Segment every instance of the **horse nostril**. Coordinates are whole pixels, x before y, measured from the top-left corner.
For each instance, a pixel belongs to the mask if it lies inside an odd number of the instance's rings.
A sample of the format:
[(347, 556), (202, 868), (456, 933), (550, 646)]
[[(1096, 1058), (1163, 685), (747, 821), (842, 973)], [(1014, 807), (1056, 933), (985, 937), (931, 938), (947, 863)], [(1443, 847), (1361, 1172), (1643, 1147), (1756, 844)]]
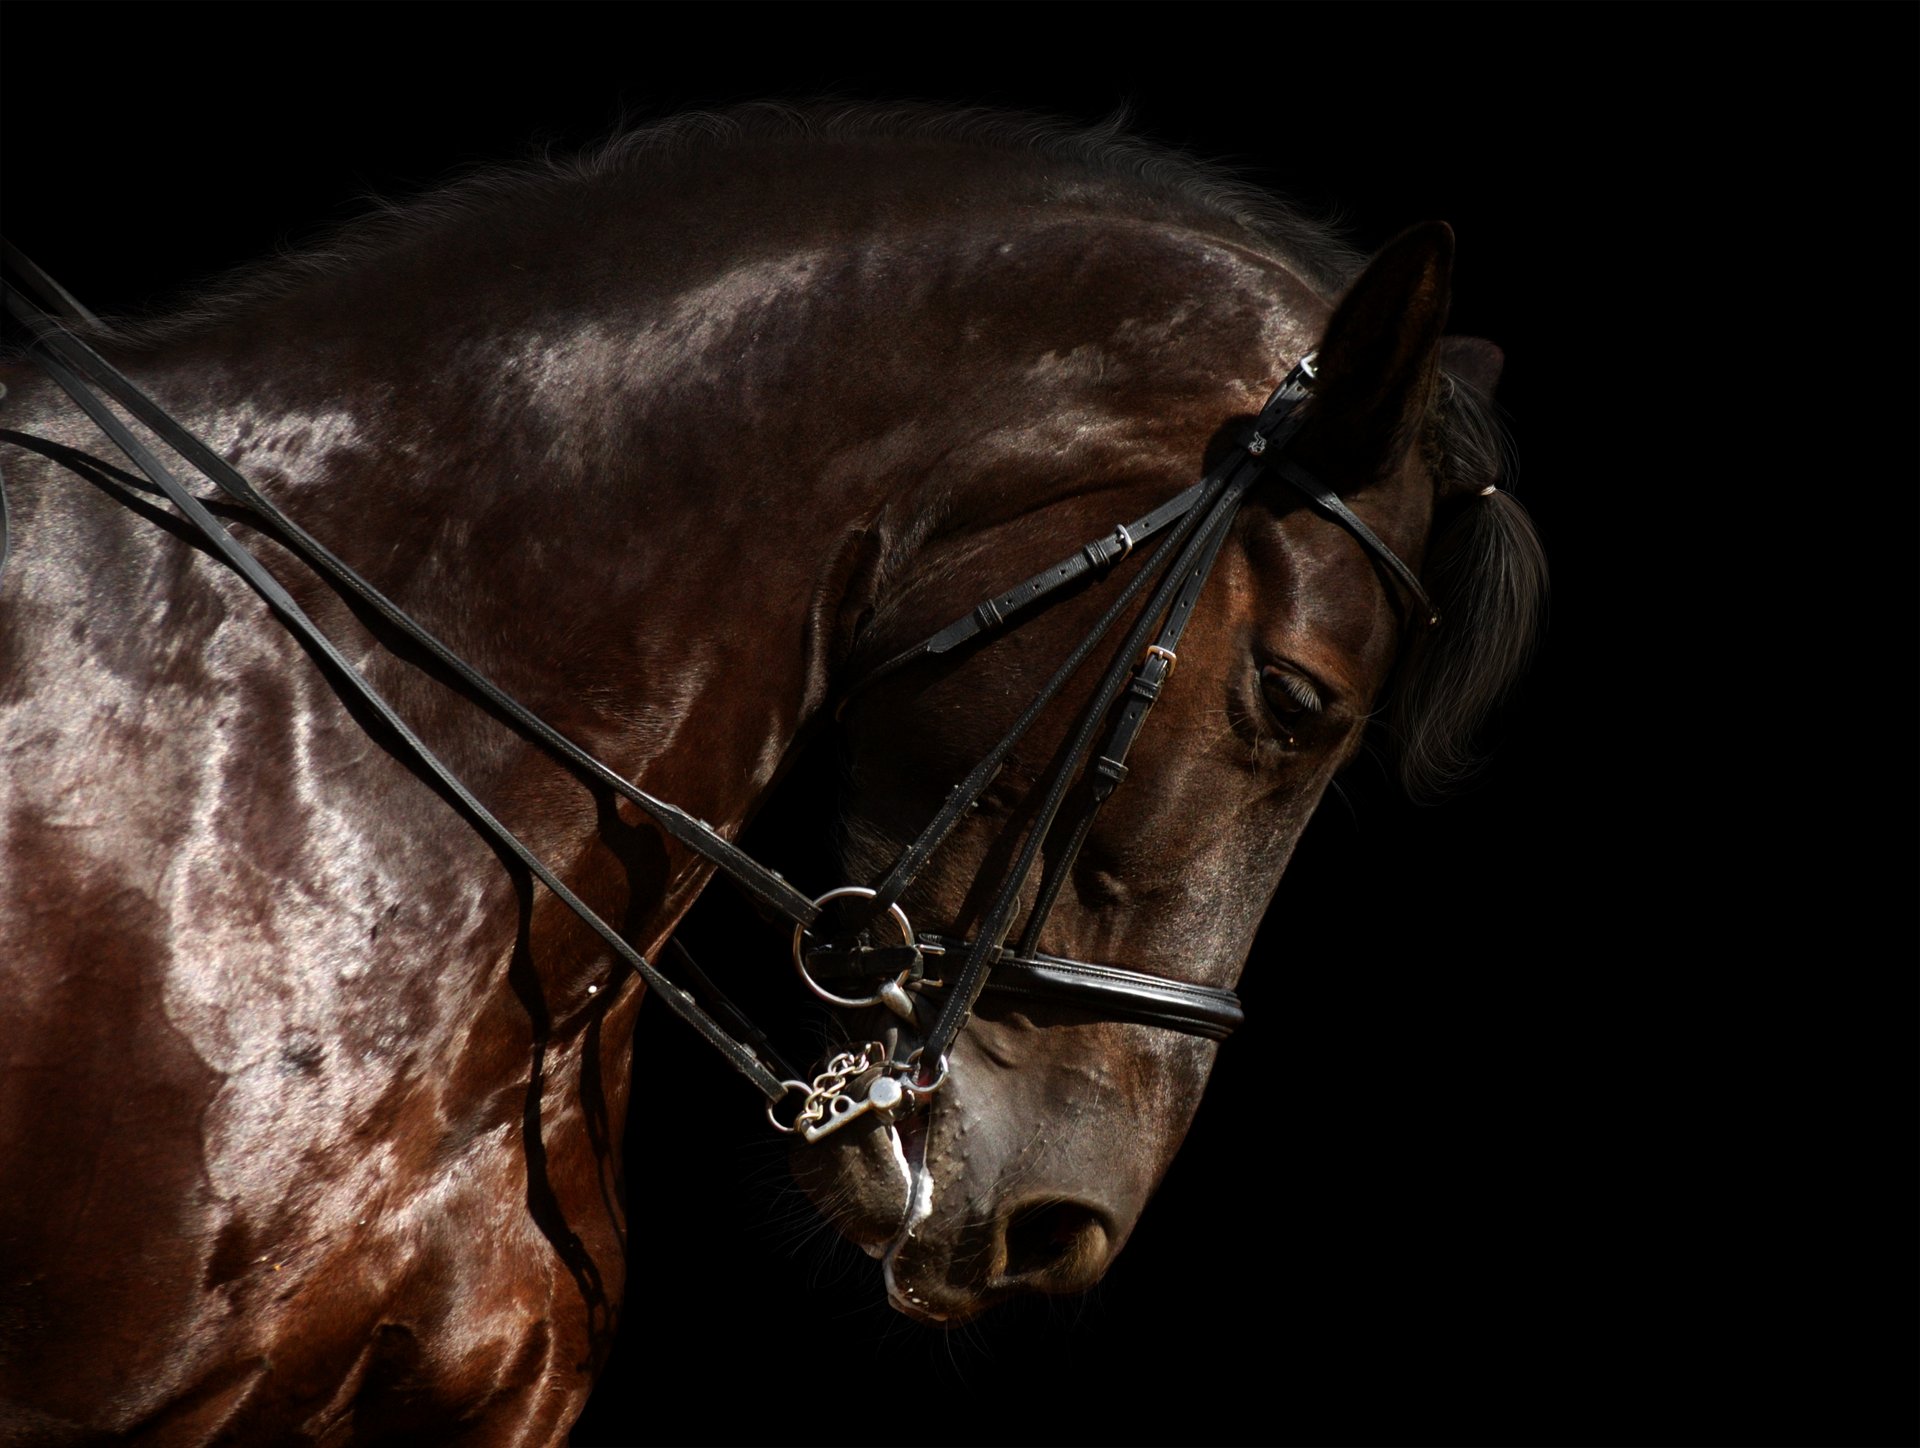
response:
[(1111, 1238), (1106, 1214), (1084, 1203), (1068, 1200), (1048, 1200), (1018, 1206), (1005, 1218), (1005, 1276), (1042, 1291), (1076, 1291), (1092, 1285), (1106, 1265)]

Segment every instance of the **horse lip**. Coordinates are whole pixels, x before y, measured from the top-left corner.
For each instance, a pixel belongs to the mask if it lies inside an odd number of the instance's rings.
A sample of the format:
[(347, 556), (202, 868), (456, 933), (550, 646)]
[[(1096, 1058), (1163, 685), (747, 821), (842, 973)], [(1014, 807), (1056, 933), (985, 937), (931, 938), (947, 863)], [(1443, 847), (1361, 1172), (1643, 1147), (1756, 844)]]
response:
[[(914, 1168), (908, 1157), (899, 1126), (889, 1123), (886, 1133), (893, 1160), (900, 1170), (902, 1181), (902, 1230), (904, 1230), (913, 1206), (914, 1180)], [(900, 1233), (896, 1232), (895, 1237), (885, 1242), (862, 1242), (858, 1244), (869, 1256), (884, 1263), (900, 1238)]]
[(797, 1136), (789, 1139), (788, 1162), (797, 1184), (823, 1220), (868, 1255), (879, 1260), (899, 1233), (911, 1206), (912, 1172), (892, 1125), (867, 1117), (849, 1130), (809, 1144)]
[(893, 1308), (909, 1318), (932, 1325), (946, 1325), (950, 1320), (948, 1315), (934, 1310), (895, 1290), (889, 1273), (888, 1300)]
[(926, 1147), (931, 1134), (928, 1113), (911, 1115), (890, 1129), (900, 1162), (906, 1171), (906, 1208), (900, 1230), (881, 1255), (887, 1299), (894, 1308), (910, 1318), (931, 1323), (945, 1323), (950, 1317), (917, 1299), (911, 1287), (902, 1288), (894, 1271), (899, 1252), (913, 1237), (917, 1227), (932, 1213), (934, 1186), (931, 1170), (926, 1161)]

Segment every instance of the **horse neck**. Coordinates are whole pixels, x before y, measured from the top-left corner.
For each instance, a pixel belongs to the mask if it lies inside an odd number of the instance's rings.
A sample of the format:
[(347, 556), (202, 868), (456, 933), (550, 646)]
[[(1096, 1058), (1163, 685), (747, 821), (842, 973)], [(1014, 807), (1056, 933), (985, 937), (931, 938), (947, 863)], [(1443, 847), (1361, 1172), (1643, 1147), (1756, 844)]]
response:
[[(1095, 385), (1063, 366), (1032, 373), (1031, 358), (1063, 344), (1048, 329), (984, 325), (1009, 310), (1046, 316), (1046, 276), (1023, 279), (1011, 305), (1003, 295), (1022, 258), (1004, 239), (1019, 223), (1007, 217), (917, 215), (870, 236), (842, 217), (738, 246), (698, 241), (712, 229), (629, 208), (404, 239), (359, 268), (316, 278), (191, 339), (155, 375), (163, 400), (184, 402), (220, 448), (307, 527), (488, 674), (627, 776), (724, 826), (744, 819), (765, 791), (878, 597), (923, 563), (926, 543), (955, 519), (1022, 516), (1049, 504), (1023, 461), (1017, 486), (1008, 461), (1086, 449), (1088, 398), (1075, 409), (1036, 392)], [(350, 629), (345, 607), (316, 585), (315, 607)], [(507, 756), (470, 753), (477, 767), (509, 767)], [(732, 167), (727, 185), (774, 184)], [(766, 216), (808, 215), (807, 207), (766, 207)]]
[[(876, 470), (831, 465), (825, 456), (852, 437), (798, 439), (789, 417), (755, 415), (745, 395), (778, 379), (742, 366), (730, 385), (689, 390), (674, 374), (685, 352), (655, 357), (622, 321), (579, 312), (563, 325), (528, 325), (524, 312), (469, 307), (467, 329), (423, 318), (423, 336), (397, 336), (378, 286), (357, 299), (345, 284), (199, 335), (165, 355), (128, 355), (122, 363), (298, 522), (482, 672), (623, 775), (726, 830), (744, 824), (828, 690), (831, 657), (852, 623), (843, 612), (882, 493)], [(373, 680), (483, 797), (506, 787), (525, 800), (529, 746), (401, 659), (394, 635), (355, 616), (335, 590), (263, 539), (253, 543), (324, 630), (367, 659)], [(684, 298), (664, 309), (696, 311), (702, 299)]]

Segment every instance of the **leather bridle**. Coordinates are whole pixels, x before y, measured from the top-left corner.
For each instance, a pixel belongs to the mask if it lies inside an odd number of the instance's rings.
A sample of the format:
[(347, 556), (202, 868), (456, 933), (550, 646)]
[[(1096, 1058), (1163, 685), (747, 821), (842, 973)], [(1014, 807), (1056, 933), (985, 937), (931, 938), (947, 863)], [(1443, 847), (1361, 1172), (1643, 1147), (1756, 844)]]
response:
[[(775, 1125), (816, 1140), (868, 1111), (888, 1120), (936, 1093), (947, 1077), (949, 1053), (984, 991), (1064, 1003), (1097, 1015), (1222, 1040), (1244, 1020), (1235, 993), (1122, 967), (1069, 960), (1039, 951), (1040, 932), (1101, 807), (1127, 777), (1127, 755), (1177, 661), (1178, 644), (1240, 507), (1257, 481), (1275, 476), (1349, 533), (1416, 603), (1427, 626), (1440, 622), (1416, 575), (1332, 491), (1282, 455), (1301, 427), (1314, 373), (1312, 353), (1298, 362), (1269, 397), (1239, 448), (1187, 490), (975, 608), (864, 676), (839, 705), (886, 676), (992, 636), (1157, 539), (1151, 554), (991, 750), (957, 785), (876, 886), (847, 886), (812, 900), (704, 823), (633, 785), (570, 741), (469, 665), (286, 515), (55, 316), (90, 324), (90, 314), (8, 244), (5, 261), (45, 307), (8, 285), (5, 307), (28, 331), (27, 352), (300, 638), (326, 660), (343, 690), (377, 713), (482, 831), (541, 881), (767, 1098)], [(678, 942), (668, 942), (681, 971), (703, 989), (725, 1025), (589, 909), (528, 846), (474, 797), (264, 568), (111, 410), (110, 396), (225, 494), (274, 527), (297, 554), (434, 657), (482, 701), (591, 779), (611, 790), (793, 927), (793, 959), (809, 990), (838, 1008), (885, 1007), (910, 1027), (920, 1044), (907, 1050), (899, 1032), (838, 1055), (812, 1081), (797, 1079), (767, 1039), (708, 981)], [(899, 901), (960, 820), (976, 806), (1020, 740), (1143, 592), (1147, 597), (1077, 721), (1028, 825), (1018, 854), (970, 940), (914, 931)], [(837, 939), (809, 944), (824, 909), (840, 898), (857, 902)], [(1044, 852), (1047, 863), (1020, 936), (1007, 944), (1027, 881)], [(773, 1110), (793, 1091), (805, 1098), (792, 1124)], [(1062, 814), (1075, 781), (1084, 780), (1076, 812)], [(0, 490), (0, 564), (5, 559), (4, 493)]]

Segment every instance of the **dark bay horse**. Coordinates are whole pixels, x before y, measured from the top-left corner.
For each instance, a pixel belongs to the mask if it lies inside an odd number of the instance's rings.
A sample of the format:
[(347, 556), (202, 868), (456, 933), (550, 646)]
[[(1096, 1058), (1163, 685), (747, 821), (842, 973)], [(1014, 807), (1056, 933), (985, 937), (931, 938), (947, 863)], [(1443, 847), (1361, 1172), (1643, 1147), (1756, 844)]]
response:
[[(1502, 491), (1487, 410), (1499, 353), (1445, 333), (1453, 236), (1424, 224), (1364, 264), (1312, 225), (1188, 162), (1123, 138), (993, 117), (752, 111), (631, 134), (580, 160), (483, 175), (245, 276), (161, 322), (93, 328), (92, 342), (290, 514), (475, 666), (630, 782), (735, 835), (809, 740), (837, 730), (846, 787), (819, 836), (849, 882), (874, 881), (1078, 644), (1141, 559), (1129, 556), (981, 646), (896, 669), (880, 666), (988, 597), (1174, 497), (1241, 445), (1270, 391), (1318, 349), (1292, 457), (1334, 489), (1377, 547), (1277, 484), (1246, 492), (1118, 789), (1060, 871), (1040, 947), (1223, 991), (1233, 985), (1297, 837), (1334, 776), (1373, 731), (1421, 791), (1462, 769), (1473, 730), (1525, 660), (1545, 576), (1523, 513)], [(618, 1164), (641, 979), (473, 823), (45, 379), (21, 362), (0, 408), (13, 554), (0, 578), (0, 1084), (0, 1439), (18, 1441), (559, 1443), (585, 1399), (628, 1280)], [(1079, 1291), (1106, 1270), (1187, 1131), (1216, 1042), (1058, 1002), (986, 995), (919, 1111), (795, 1146), (800, 1179), (835, 1225), (878, 1257), (894, 1305), (923, 1321), (960, 1321), (1010, 1293)], [(302, 564), (278, 530), (222, 504), (219, 513), (464, 782), (642, 955), (658, 954), (714, 869), (614, 794), (493, 716), (389, 624)], [(1096, 656), (1046, 708), (901, 901), (959, 937), (986, 915), (1106, 658)], [(1416, 569), (1443, 621), (1428, 629), (1384, 555)], [(781, 968), (781, 942), (761, 961), (707, 962), (717, 976)]]

